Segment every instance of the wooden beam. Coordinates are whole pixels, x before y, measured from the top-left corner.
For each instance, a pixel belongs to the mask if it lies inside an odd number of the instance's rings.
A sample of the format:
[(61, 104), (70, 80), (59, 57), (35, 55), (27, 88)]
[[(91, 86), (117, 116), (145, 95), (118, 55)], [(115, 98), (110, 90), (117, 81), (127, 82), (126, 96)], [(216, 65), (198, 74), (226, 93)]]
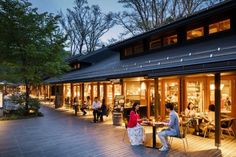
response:
[(101, 83), (97, 82), (97, 96), (100, 101), (103, 101), (101, 100), (100, 99), (100, 84)]
[(221, 128), (220, 124), (221, 116), (221, 98), (220, 83), (221, 79), (220, 77), (220, 73), (216, 73), (215, 76), (215, 145), (217, 148), (220, 147), (221, 143)]
[(151, 102), (150, 97), (150, 81), (147, 81), (146, 84), (146, 96), (147, 110), (147, 116), (148, 120), (150, 118), (151, 104), (150, 100)]
[(159, 99), (160, 99), (158, 91), (158, 85), (159, 81), (158, 78), (155, 78), (154, 80), (154, 84), (155, 98), (154, 113), (155, 120), (157, 121), (160, 114), (160, 106), (159, 101), (160, 103)]
[(82, 83), (81, 85), (80, 92), (81, 90), (80, 96), (81, 94), (81, 102), (83, 105), (84, 101), (84, 83)]
[(69, 95), (71, 95), (70, 102), (71, 107), (72, 106), (74, 102), (74, 84), (72, 83), (70, 83), (70, 85), (71, 91), (70, 89), (71, 94)]
[(184, 95), (185, 97), (185, 88), (184, 77), (180, 77), (180, 96), (179, 94), (180, 100), (179, 105), (178, 110), (179, 108), (179, 115), (183, 110), (184, 112), (184, 108), (186, 104), (184, 104), (185, 100), (184, 97), (185, 99)]
[(105, 103), (106, 105), (108, 101), (106, 100), (108, 99), (107, 96), (107, 84), (103, 83), (105, 84), (103, 84), (104, 86), (103, 90), (104, 88), (104, 95)]

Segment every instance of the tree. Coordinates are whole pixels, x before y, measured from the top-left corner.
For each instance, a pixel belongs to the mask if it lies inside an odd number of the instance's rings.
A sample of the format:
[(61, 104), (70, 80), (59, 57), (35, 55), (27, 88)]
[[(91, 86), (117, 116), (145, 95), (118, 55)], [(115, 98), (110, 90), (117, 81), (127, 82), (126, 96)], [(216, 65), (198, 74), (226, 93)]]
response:
[(158, 27), (166, 23), (168, 23), (185, 16), (188, 16), (201, 9), (223, 1), (224, 0), (118, 0), (119, 3), (123, 4), (123, 8), (127, 8), (127, 11), (120, 12), (116, 14), (116, 19), (118, 24), (123, 26), (125, 30), (124, 35), (130, 34), (134, 36), (140, 33), (148, 31)]
[(11, 80), (11, 81), (24, 84), (26, 88), (26, 99), (25, 97), (26, 104), (25, 106), (28, 110), (28, 103), (30, 92), (30, 86), (41, 83), (45, 76), (50, 76), (62, 73), (64, 70), (68, 69), (68, 65), (64, 62), (65, 53), (63, 50), (65, 38), (59, 30), (58, 23), (59, 16), (55, 16), (46, 12), (41, 14), (37, 12), (37, 9), (32, 7), (31, 3), (30, 3), (25, 0), (17, 1), (19, 0), (1, 0), (0, 3), (0, 55), (0, 68), (3, 72), (1, 76), (3, 80), (4, 79)]
[(61, 12), (62, 17), (61, 24), (69, 38), (68, 37), (71, 54), (71, 55), (80, 54), (85, 54), (91, 52), (93, 52), (97, 47), (101, 47), (103, 45), (100, 40), (100, 39), (110, 28), (114, 26), (113, 13), (103, 14), (101, 11), (98, 5), (96, 5), (88, 6), (87, 0), (75, 0), (75, 6), (71, 9), (67, 9), (67, 14), (65, 15), (64, 16)]

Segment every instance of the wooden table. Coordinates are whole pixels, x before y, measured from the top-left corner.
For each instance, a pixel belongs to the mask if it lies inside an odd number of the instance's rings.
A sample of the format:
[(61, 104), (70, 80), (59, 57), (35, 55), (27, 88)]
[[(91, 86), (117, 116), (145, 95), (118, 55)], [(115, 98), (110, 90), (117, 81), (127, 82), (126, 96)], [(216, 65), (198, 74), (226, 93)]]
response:
[(159, 147), (157, 147), (156, 138), (156, 131), (158, 127), (161, 127), (161, 125), (156, 122), (152, 123), (154, 122), (149, 122), (151, 123), (145, 123), (147, 124), (143, 123), (142, 126), (148, 126), (152, 127), (152, 137), (153, 141), (152, 139), (152, 145), (151, 146), (147, 145), (144, 146), (151, 148), (159, 149)]

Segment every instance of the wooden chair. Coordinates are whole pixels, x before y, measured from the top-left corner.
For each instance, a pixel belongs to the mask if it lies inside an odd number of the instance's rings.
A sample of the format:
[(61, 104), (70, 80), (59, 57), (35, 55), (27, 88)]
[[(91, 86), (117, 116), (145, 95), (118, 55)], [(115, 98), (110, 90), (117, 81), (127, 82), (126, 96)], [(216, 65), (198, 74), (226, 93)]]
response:
[(126, 121), (125, 123), (125, 129), (123, 137), (123, 142), (125, 138), (125, 137), (127, 133), (127, 127), (128, 123)]
[(235, 138), (235, 134), (232, 127), (234, 120), (234, 118), (224, 118), (226, 119), (222, 119), (221, 122), (221, 132), (222, 130), (221, 134), (222, 132), (222, 137), (225, 137), (223, 135), (223, 131), (227, 131), (227, 132), (231, 137), (231, 132), (232, 134)]
[(187, 131), (190, 121), (186, 121), (188, 122), (181, 122), (180, 127), (180, 136), (179, 137), (177, 136), (170, 136), (170, 145), (171, 145), (174, 138), (182, 140), (185, 152), (186, 152), (186, 148), (188, 148), (188, 143), (186, 135), (187, 135)]

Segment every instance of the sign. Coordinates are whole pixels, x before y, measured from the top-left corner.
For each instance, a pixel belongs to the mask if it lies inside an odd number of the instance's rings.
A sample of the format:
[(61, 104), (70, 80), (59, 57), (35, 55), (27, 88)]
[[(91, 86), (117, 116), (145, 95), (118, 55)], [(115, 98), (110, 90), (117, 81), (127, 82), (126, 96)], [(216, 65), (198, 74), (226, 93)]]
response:
[(113, 83), (121, 83), (121, 80), (119, 79), (111, 79), (109, 80)]
[(3, 106), (3, 94), (4, 93), (0, 92), (0, 108), (4, 107)]

